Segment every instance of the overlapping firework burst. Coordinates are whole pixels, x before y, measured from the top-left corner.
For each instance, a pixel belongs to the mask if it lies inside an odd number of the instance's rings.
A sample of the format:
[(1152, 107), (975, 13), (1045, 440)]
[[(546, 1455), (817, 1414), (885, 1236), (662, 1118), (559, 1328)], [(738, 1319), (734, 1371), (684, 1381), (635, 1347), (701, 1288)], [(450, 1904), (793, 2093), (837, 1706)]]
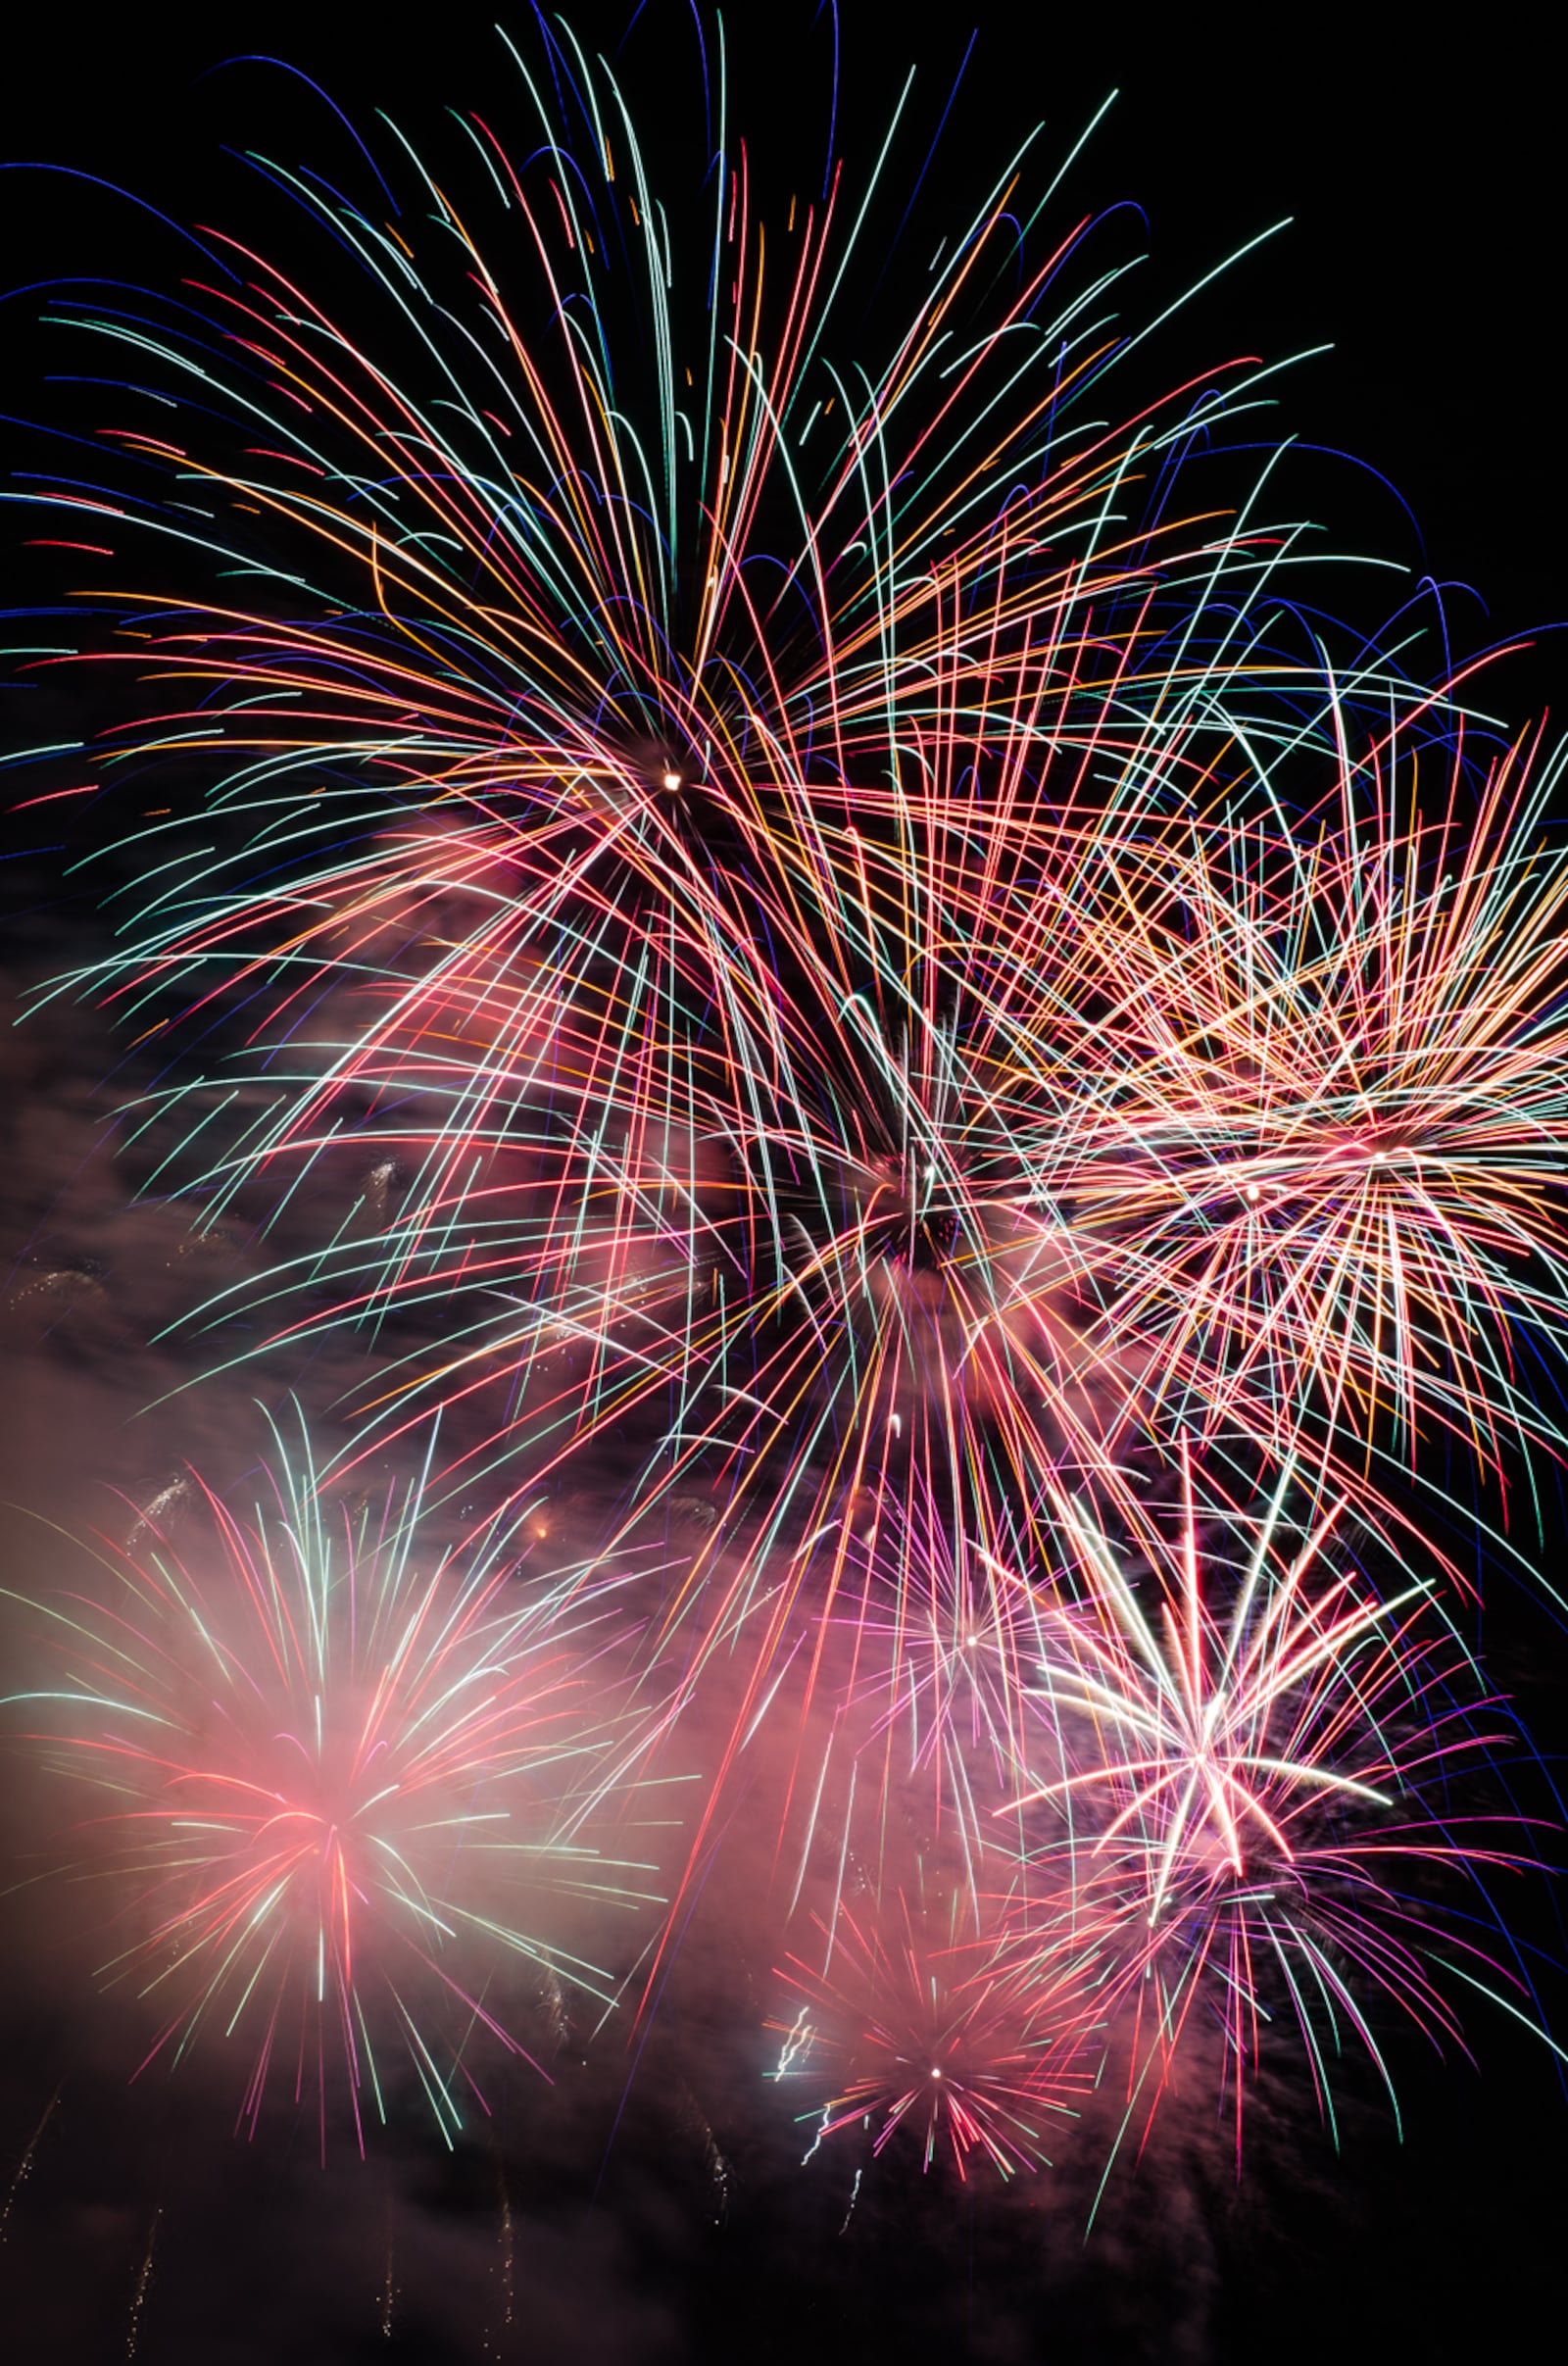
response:
[[(446, 2126), (484, 2032), (507, 2042), (506, 1961), (604, 1984), (543, 1934), (550, 1885), (631, 1884), (582, 1838), (700, 1723), (712, 1747), (625, 2005), (647, 2010), (721, 1831), (762, 1824), (781, 1919), (777, 2065), (815, 2136), (1027, 2167), (1096, 2076), (1146, 2120), (1188, 2060), (1243, 2100), (1250, 2066), (1294, 2025), (1324, 2111), (1344, 2032), (1384, 2071), (1394, 2008), (1453, 2039), (1467, 1989), (1534, 2012), (1486, 1879), (1537, 1854), (1493, 1767), (1511, 1732), (1452, 1623), (1453, 1567), (1420, 1514), (1464, 1460), (1498, 1512), (1561, 1444), (1548, 1377), (1563, 1328), (1568, 868), (1547, 825), (1558, 766), (1528, 734), (1508, 743), (1392, 643), (1335, 644), (1317, 613), (1306, 530), (1274, 515), (1271, 469), (1221, 504), (1190, 464), (1261, 398), (1258, 367), (1233, 364), (1149, 402), (1091, 238), (1022, 151), (941, 247), (893, 337), (863, 301), (894, 134), (871, 177), (763, 201), (717, 91), (695, 191), (661, 192), (614, 74), (552, 32), (537, 67), (514, 51), (524, 129), (463, 119), (482, 169), (471, 210), (409, 149), (407, 211), (372, 167), (363, 204), (280, 164), (262, 167), (331, 240), (330, 295), (214, 231), (195, 297), (67, 308), (80, 332), (135, 356), (113, 486), (49, 498), (138, 575), (93, 593), (156, 709), (106, 739), (108, 778), (201, 764), (205, 802), (134, 827), (138, 877), (115, 955), (75, 979), (168, 1055), (130, 1124), (155, 1187), (250, 1249), (194, 1327), (268, 1389), (330, 1351), (354, 1442), (247, 1525), (219, 1508), (211, 1568), (149, 1546), (106, 1599), (49, 1605), (75, 1673), (49, 1691), (53, 1752), (109, 1782), (121, 1964), (168, 2003), (167, 2039), (254, 2023), (253, 2120), (274, 2055), (322, 2095), (331, 2050), (360, 2111), (390, 2025)], [(465, 1545), (425, 1554), (417, 1518), (486, 1504)], [(404, 1457), (420, 1486), (371, 1509), (354, 1475)], [(518, 1545), (541, 1506), (566, 1545), (547, 1580)]]

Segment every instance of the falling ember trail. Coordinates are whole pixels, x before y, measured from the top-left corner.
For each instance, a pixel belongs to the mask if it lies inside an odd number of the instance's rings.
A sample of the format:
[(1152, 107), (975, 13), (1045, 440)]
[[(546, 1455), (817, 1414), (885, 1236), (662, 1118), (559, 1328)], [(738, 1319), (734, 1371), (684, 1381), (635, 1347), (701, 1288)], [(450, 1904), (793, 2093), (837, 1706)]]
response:
[(485, 2350), (501, 2356), (510, 2345), (507, 2337), (514, 2321), (514, 2220), (503, 2167), (500, 2173), (501, 2215), (500, 2224), (500, 2259), (499, 2270), (501, 2298), (499, 2324), (494, 2344), (487, 2334), (485, 2341)]
[(18, 2193), (30, 2172), (37, 2146), (55, 2111), (65, 2083), (63, 2078), (57, 2085), (24, 2150), (0, 2214), (0, 2246), (6, 2242), (9, 2222)]
[(395, 2282), (392, 2210), (389, 2202), (387, 2213), (387, 2227), (384, 2275), (380, 2302), (380, 2333), (384, 2340), (392, 2339), (397, 2289)]
[(139, 2270), (132, 2299), (126, 2337), (126, 2358), (135, 2358), (148, 2289), (150, 2285), (156, 2242), (162, 2211), (161, 2207), (154, 2212), (145, 2252)]

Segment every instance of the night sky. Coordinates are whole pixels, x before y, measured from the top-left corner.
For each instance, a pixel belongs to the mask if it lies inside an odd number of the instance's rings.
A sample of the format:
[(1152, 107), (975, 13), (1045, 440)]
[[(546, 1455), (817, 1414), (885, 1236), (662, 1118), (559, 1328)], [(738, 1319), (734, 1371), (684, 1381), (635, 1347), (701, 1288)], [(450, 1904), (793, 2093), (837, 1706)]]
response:
[[(967, 2191), (888, 2166), (846, 2222), (846, 2181), (807, 2171), (760, 2070), (770, 1963), (765, 1912), (732, 1873), (732, 1945), (697, 1944), (642, 2054), (568, 2040), (552, 2088), (509, 2070), (490, 2125), (449, 2156), (410, 2118), (358, 2162), (317, 2163), (313, 2130), (266, 2120), (254, 2144), (233, 2138), (233, 2093), (206, 2063), (130, 2086), (135, 2016), (94, 1996), (76, 1907), (39, 1880), (47, 1813), (35, 1777), (9, 1757), (0, 1837), (18, 1871), (0, 1905), (0, 2204), (42, 2116), (46, 2122), (0, 2243), (0, 2344), (9, 2358), (208, 2366), (368, 2359), (832, 2360), (874, 2356), (1054, 2362), (1544, 2355), (1566, 2292), (1568, 2110), (1547, 2050), (1478, 2004), (1466, 2020), (1474, 2063), (1388, 2030), (1405, 2119), (1401, 2144), (1372, 2077), (1348, 2060), (1339, 2154), (1289, 2081), (1259, 2091), (1243, 2177), (1197, 2104), (1113, 2183), (1093, 2239), (1073, 2176)], [(1455, 657), (1520, 640), (1490, 687), (1491, 712), (1521, 720), (1563, 700), (1568, 478), (1560, 463), (1561, 134), (1555, 74), (1516, 31), (1526, 12), (1479, 13), (1463, 44), (1366, 10), (1225, 13), (962, 7), (916, 32), (914, 11), (843, 0), (841, 122), (861, 160), (912, 55), (928, 138), (979, 27), (920, 205), (941, 220), (945, 177), (968, 199), (1005, 142), (1042, 118), (1059, 154), (1111, 88), (1122, 93), (1074, 176), (1083, 206), (1142, 208), (1152, 252), (1121, 305), (1150, 318), (1256, 231), (1295, 219), (1151, 342), (1150, 392), (1213, 357), (1332, 347), (1287, 374), (1265, 435), (1300, 438), (1298, 485), (1339, 548), (1371, 553), (1442, 583)], [(181, 1287), (178, 1218), (130, 1202), (108, 1146), (124, 1054), (93, 1012), (66, 1004), (6, 1037), (0, 1209), (6, 1408), (0, 1457), (0, 1584), (43, 1589), (71, 1564), (64, 1529), (126, 1523), (109, 1489), (145, 1503), (185, 1455), (231, 1473), (255, 1451), (243, 1390), (223, 1387), (141, 1411), (192, 1368), (189, 1349), (148, 1346)], [(339, 163), (345, 136), (311, 94), (266, 67), (208, 69), (252, 52), (297, 64), (367, 132), (381, 106), (424, 148), (442, 139), (441, 109), (488, 102), (501, 80), (490, 11), (454, 0), (423, 18), (352, 6), (214, 11), (208, 26), (42, 10), (0, 87), (0, 158), (72, 166), (188, 222), (262, 219), (230, 146)], [(19, 172), (0, 176), (0, 287), (26, 291), (86, 271), (168, 284), (182, 267), (173, 236), (84, 180)], [(821, 160), (826, 26), (801, 8), (737, 11), (735, 119)], [(1493, 1569), (1472, 1637), (1549, 1764), (1568, 1737), (1568, 1643), (1528, 1589)], [(103, 924), (61, 867), (91, 836), (58, 847), (11, 823), (5, 996), (99, 948)], [(80, 415), (82, 389), (54, 390), (36, 292), (5, 302), (6, 463), (29, 467), (24, 420)], [(685, 12), (651, 0), (620, 60), (644, 134), (694, 71)], [(115, 712), (111, 687), (7, 691), (6, 745), (87, 735)], [(10, 608), (23, 610), (58, 589), (19, 524), (4, 529)], [(1564, 1947), (1544, 1892), (1520, 1893), (1520, 1935), (1549, 1956)], [(569, 20), (609, 53), (631, 12), (597, 0)], [(1369, 624), (1396, 600), (1348, 575), (1344, 606)], [(1544, 1573), (1562, 1583), (1564, 1515), (1545, 1502)], [(1558, 2037), (1568, 2043), (1568, 1983), (1546, 1981)]]

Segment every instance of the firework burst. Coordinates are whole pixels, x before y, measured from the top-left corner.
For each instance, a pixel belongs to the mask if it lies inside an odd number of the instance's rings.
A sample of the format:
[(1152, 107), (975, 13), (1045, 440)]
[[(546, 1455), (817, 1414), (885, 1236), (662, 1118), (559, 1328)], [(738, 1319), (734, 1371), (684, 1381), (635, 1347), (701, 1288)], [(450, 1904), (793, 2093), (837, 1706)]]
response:
[(917, 2143), (924, 2171), (941, 2155), (965, 2179), (972, 2158), (988, 2160), (1004, 2176), (1048, 2165), (1048, 2130), (1070, 2116), (1090, 2081), (1082, 2063), (1088, 2031), (1084, 1995), (1069, 1965), (1054, 1980), (1042, 1979), (1037, 1963), (1027, 1985), (999, 1976), (961, 1890), (942, 1896), (923, 1887), (913, 1898), (899, 1892), (895, 1927), (885, 1913), (861, 1918), (842, 1900), (831, 1925), (818, 1925), (825, 1943), (820, 1971), (791, 1957), (785, 1977), (804, 1999), (792, 2019), (768, 2024), (782, 2039), (774, 2080), (826, 2095), (801, 2121), (814, 2127), (809, 2152), (857, 2124), (869, 2133), (873, 2157), (893, 2144)]
[[(764, 1422), (791, 1451), (827, 1417), (769, 1317), (881, 1315), (851, 1388), (873, 1421), (961, 1356), (977, 1392), (1018, 1415), (1032, 1461), (1033, 1397), (1099, 1441), (1079, 1368), (1106, 1352), (1061, 1318), (1061, 1252), (1018, 1215), (1059, 1164), (1058, 1043), (1040, 1026), (1102, 957), (1079, 923), (1130, 810), (1206, 794), (1238, 745), (1332, 748), (1338, 717), (1314, 659), (1269, 639), (1298, 532), (1183, 502), (1187, 448), (1250, 400), (1250, 364), (1102, 418), (1137, 338), (1095, 319), (1113, 269), (1083, 285), (1085, 222), (1051, 240), (1034, 204), (1015, 294), (996, 299), (999, 249), (1015, 258), (1022, 156), (939, 257), (910, 320), (875, 368), (838, 359), (877, 187), (796, 205), (766, 238), (742, 150), (711, 173), (698, 271), (676, 251), (620, 91), (567, 44), (553, 56), (561, 101), (523, 73), (531, 153), (517, 168), (481, 122), (468, 126), (504, 214), (505, 266), (416, 163), (439, 233), (422, 265), (406, 235), (285, 170), (280, 178), (360, 274), (344, 319), (248, 248), (216, 242), (211, 329), (193, 343), (187, 315), (136, 322), (135, 353), (222, 412), (210, 456), (158, 432), (119, 432), (127, 463), (170, 489), (165, 504), (94, 498), (95, 530), (177, 548), (181, 567), (244, 561), (254, 516), (298, 555), (283, 615), (162, 593), (123, 661), (192, 702), (128, 730), (108, 756), (200, 754), (225, 823), (194, 853), (178, 813), (121, 951), (89, 983), (153, 1033), (217, 1032), (225, 1058), (153, 1106), (162, 1188), (177, 1177), (216, 1219), (236, 1201), (265, 1224), (329, 1172), (384, 1177), (338, 1241), (273, 1266), (261, 1292), (288, 1337), (441, 1313), (442, 1352), (418, 1348), (361, 1397), (384, 1426), (463, 1404), (494, 1454), (563, 1452), (646, 1403), (653, 1436), (624, 1492), (644, 1501), (708, 1446), (750, 1463), (704, 1386), (733, 1408), (767, 1362)], [(1346, 696), (1409, 696), (1396, 668), (1369, 662)], [(525, 330), (514, 268), (548, 325)]]
[[(1058, 1499), (1059, 1529), (1081, 1588), (1081, 1603), (1059, 1602), (1044, 1627), (1039, 1685), (1051, 1714), (1029, 1731), (1054, 1738), (1053, 1772), (1021, 1792), (1012, 1813), (1050, 1805), (1063, 1828), (1037, 1843), (1040, 1866), (1070, 1861), (1073, 1886), (1105, 1952), (1104, 2009), (1130, 2015), (1133, 2094), (1152, 2109), (1197, 2021), (1220, 2026), (1240, 2139), (1245, 2072), (1257, 2064), (1271, 2021), (1294, 2022), (1303, 2042), (1321, 2110), (1331, 2117), (1330, 2065), (1347, 2028), (1367, 2047), (1392, 2095), (1375, 2000), (1393, 2003), (1436, 2042), (1460, 2040), (1454, 1989), (1505, 1996), (1525, 2018), (1533, 2000), (1484, 1885), (1490, 1872), (1532, 1863), (1519, 1815), (1497, 1792), (1492, 1754), (1516, 1739), (1423, 1582), (1380, 1600), (1351, 1566), (1333, 1567), (1330, 1550), (1347, 1505), (1320, 1501), (1303, 1528), (1288, 1517), (1289, 1466), (1265, 1508), (1249, 1520), (1216, 1494), (1200, 1502), (1185, 1453), (1181, 1501), (1165, 1512), (1133, 1509), (1119, 1546), (1082, 1500)], [(1493, 1954), (1446, 1903), (1456, 1878), (1492, 1929)], [(1048, 1962), (1058, 1942), (1048, 1922)]]
[(79, 1870), (110, 1893), (108, 1981), (130, 1981), (164, 2015), (149, 2055), (183, 2053), (209, 2033), (250, 2040), (253, 2054), (241, 2117), (255, 2128), (270, 2079), (316, 2097), (323, 2146), (334, 2060), (364, 2147), (363, 2104), (386, 2118), (385, 2049), (400, 2046), (449, 2142), (486, 2041), (523, 2051), (499, 2015), (511, 1959), (605, 1993), (605, 1979), (566, 1946), (537, 1935), (572, 1897), (633, 1897), (636, 1874), (601, 1856), (582, 1829), (604, 1790), (615, 1744), (612, 1605), (579, 1597), (564, 1618), (557, 1590), (518, 1578), (514, 1521), (492, 1524), (452, 1552), (428, 1554), (417, 1485), (352, 1509), (318, 1489), (308, 1450), (274, 1468), (270, 1498), (242, 1521), (203, 1488), (212, 1533), (204, 1551), (181, 1557), (153, 1527), (136, 1554), (105, 1561), (110, 1591), (38, 1603), (65, 1662), (57, 1682), (14, 1699), (49, 1721), (34, 1737), (58, 1770), (111, 1799), (75, 1828)]
[[(109, 1971), (160, 2006), (154, 2055), (239, 2034), (252, 2048), (242, 2124), (276, 2084), (386, 2117), (392, 2053), (452, 2143), (487, 2046), (519, 2051), (508, 1973), (612, 1997), (577, 1917), (633, 1901), (646, 1873), (595, 1846), (654, 1759), (703, 1758), (674, 1898), (638, 1964), (652, 2010), (747, 1785), (792, 1915), (832, 1898), (789, 1963), (777, 2076), (807, 2096), (811, 2143), (1030, 2170), (1093, 2073), (1147, 2114), (1195, 2059), (1241, 2102), (1279, 2020), (1299, 2033), (1322, 2110), (1347, 2028), (1390, 2086), (1389, 2008), (1451, 2043), (1465, 1987), (1535, 2018), (1484, 1883), (1530, 1857), (1490, 1757), (1512, 1735), (1444, 1613), (1407, 1498), (1437, 1431), (1506, 1500), (1519, 1463), (1563, 1443), (1529, 1363), (1563, 1329), (1564, 866), (1545, 818), (1561, 769), (1409, 674), (1392, 633), (1343, 662), (1293, 594), (1304, 538), (1214, 454), (1269, 373), (1238, 361), (1147, 401), (1086, 220), (1055, 230), (1021, 151), (939, 249), (897, 334), (866, 326), (897, 120), (870, 179), (766, 205), (722, 95), (695, 144), (660, 131), (662, 188), (612, 71), (546, 29), (547, 74), (520, 58), (521, 135), (459, 119), (482, 169), (477, 202), (405, 147), (419, 221), (267, 164), (330, 264), (294, 271), (209, 231), (210, 273), (177, 304), (61, 308), (98, 350), (130, 352), (112, 484), (6, 496), (86, 514), (141, 588), (98, 590), (98, 665), (131, 669), (146, 707), (98, 747), (113, 813), (150, 760), (200, 791), (137, 818), (116, 951), (51, 989), (98, 996), (164, 1063), (127, 1128), (142, 1172), (245, 1269), (194, 1315), (216, 1365), (331, 1366), (351, 1439), (327, 1470), (280, 1458), (268, 1503), (240, 1518), (198, 1483), (209, 1543), (182, 1556), (149, 1508), (100, 1593), (40, 1604), (66, 1658), (32, 1741), (110, 1802), (79, 1836), (116, 1931)], [(546, 1510), (575, 1557), (539, 1575)]]
[(1142, 1342), (1146, 1386), (1201, 1435), (1241, 1425), (1277, 1454), (1309, 1435), (1348, 1472), (1369, 1450), (1409, 1467), (1425, 1435), (1446, 1428), (1506, 1482), (1508, 1445), (1560, 1442), (1546, 1362), (1563, 1321), (1564, 1169), (1560, 1146), (1568, 1096), (1562, 924), (1568, 874), (1546, 819), (1560, 769), (1520, 746), (1473, 767), (1462, 732), (1446, 756), (1409, 749), (1396, 730), (1337, 766), (1331, 795), (1301, 815), (1271, 806), (1209, 826), (1171, 853), (1167, 910), (1148, 922), (1141, 959), (1124, 963), (1122, 1065), (1082, 1126), (1075, 1211), (1108, 1320)]

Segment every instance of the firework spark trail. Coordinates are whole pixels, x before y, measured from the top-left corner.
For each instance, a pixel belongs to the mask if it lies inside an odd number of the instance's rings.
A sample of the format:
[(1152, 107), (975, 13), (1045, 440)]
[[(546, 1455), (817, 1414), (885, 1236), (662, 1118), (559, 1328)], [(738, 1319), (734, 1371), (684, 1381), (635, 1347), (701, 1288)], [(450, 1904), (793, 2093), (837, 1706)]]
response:
[(137, 2350), (152, 2274), (155, 2248), (163, 2212), (160, 2206), (155, 2210), (149, 2231), (146, 2248), (140, 2263), (130, 2308), (126, 2334), (125, 2352), (127, 2359), (133, 2359)]
[(388, 2201), (386, 2215), (387, 2225), (384, 2269), (379, 2300), (379, 2328), (382, 2339), (390, 2341), (393, 2337), (396, 2305), (400, 2292), (395, 2278), (395, 2258), (393, 2225), (393, 2205)]
[(514, 2054), (525, 2051), (483, 1999), (494, 1970), (515, 1956), (606, 1993), (592, 1965), (517, 1922), (519, 1906), (559, 1919), (567, 1898), (636, 1898), (640, 1869), (597, 1851), (584, 1829), (616, 1784), (629, 1736), (616, 1730), (615, 1597), (517, 1578), (514, 1520), (495, 1521), (426, 1561), (420, 1482), (356, 1508), (322, 1495), (309, 1452), (285, 1461), (280, 1441), (271, 1501), (243, 1522), (203, 1489), (214, 1533), (199, 1561), (157, 1549), (139, 1559), (108, 1560), (109, 1600), (64, 1595), (41, 1609), (66, 1661), (59, 1683), (12, 1698), (51, 1721), (35, 1738), (64, 1773), (114, 1796), (112, 1812), (82, 1820), (78, 1836), (90, 1869), (111, 1884), (120, 1941), (104, 1973), (164, 2003), (167, 2016), (150, 2051), (186, 2052), (200, 2032), (249, 2030), (256, 2047), (240, 2115), (254, 2132), (270, 2076), (281, 2070), (298, 2102), (314, 2084), (321, 2145), (327, 2144), (328, 2051), (337, 2050), (362, 2150), (362, 2096), (386, 2117), (381, 2047), (396, 2039), (447, 2141), (462, 2124), (462, 2093), (475, 2084), (466, 2051), (490, 2040)]
[(500, 2256), (500, 2338), (503, 2341), (514, 2323), (514, 2220), (504, 2166), (501, 2171)]
[(496, 2159), (498, 2197), (498, 2257), (489, 2273), (499, 2287), (494, 2317), (487, 2312), (480, 2346), (484, 2356), (503, 2356), (513, 2348), (512, 2330), (515, 2321), (515, 2294), (514, 2221), (504, 2156), (498, 2149)]
[(5, 2243), (11, 2218), (19, 2193), (30, 2174), (37, 2147), (55, 2113), (65, 2083), (64, 2077), (57, 2084), (41, 2116), (23, 2151), (0, 2212), (0, 2245)]

